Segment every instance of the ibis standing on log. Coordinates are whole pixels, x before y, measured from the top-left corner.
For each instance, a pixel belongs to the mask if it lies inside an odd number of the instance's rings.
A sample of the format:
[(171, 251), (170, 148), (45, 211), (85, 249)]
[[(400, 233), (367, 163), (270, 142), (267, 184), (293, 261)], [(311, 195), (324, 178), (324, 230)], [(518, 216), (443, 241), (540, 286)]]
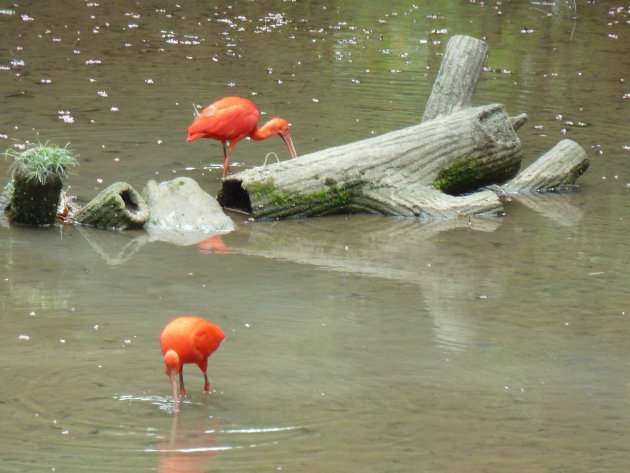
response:
[(258, 128), (259, 111), (251, 101), (245, 98), (236, 96), (229, 96), (221, 99), (204, 108), (188, 128), (188, 142), (201, 138), (209, 138), (221, 141), (223, 146), (224, 162), (223, 179), (230, 173), (230, 160), (232, 151), (237, 142), (247, 137), (257, 140), (263, 140), (275, 135), (281, 136), (292, 158), (296, 158), (297, 154), (290, 135), (290, 125), (284, 118), (274, 118), (265, 123), (262, 128)]

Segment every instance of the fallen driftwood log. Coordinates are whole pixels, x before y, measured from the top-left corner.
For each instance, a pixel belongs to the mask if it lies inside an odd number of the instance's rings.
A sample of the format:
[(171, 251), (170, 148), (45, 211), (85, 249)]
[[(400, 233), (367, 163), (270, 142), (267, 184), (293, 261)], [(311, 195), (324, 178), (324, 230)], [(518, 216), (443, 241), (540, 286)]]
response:
[[(574, 145), (564, 146), (537, 164), (532, 173), (521, 173), (510, 188), (509, 180), (516, 176), (522, 161), (521, 143), (515, 132), (528, 119), (524, 113), (511, 118), (500, 103), (471, 108), (472, 99), (487, 55), (487, 45), (482, 41), (464, 36), (455, 36), (449, 41), (441, 67), (423, 117), (423, 123), (379, 136), (305, 155), (295, 159), (239, 172), (225, 178), (217, 200), (225, 207), (243, 211), (258, 219), (315, 216), (351, 212), (385, 215), (442, 218), (498, 213), (502, 210), (500, 195), (531, 190), (548, 190), (553, 180), (543, 176), (554, 174), (563, 185), (570, 184), (589, 166), (584, 154), (578, 153)], [(496, 194), (482, 187), (507, 183), (506, 187)]]
[(496, 212), (502, 205), (490, 191), (462, 197), (455, 197), (443, 193), (476, 188), (498, 181), (503, 182), (515, 175), (519, 168), (521, 159), (520, 141), (513, 130), (507, 114), (501, 105), (489, 105), (484, 107), (470, 108), (417, 125), (368, 139), (318, 152), (268, 166), (254, 168), (231, 176), (224, 182), (219, 201), (222, 205), (244, 210), (258, 218), (268, 218), (323, 215), (343, 211), (390, 215), (439, 217), (451, 217), (459, 213), (472, 214)]

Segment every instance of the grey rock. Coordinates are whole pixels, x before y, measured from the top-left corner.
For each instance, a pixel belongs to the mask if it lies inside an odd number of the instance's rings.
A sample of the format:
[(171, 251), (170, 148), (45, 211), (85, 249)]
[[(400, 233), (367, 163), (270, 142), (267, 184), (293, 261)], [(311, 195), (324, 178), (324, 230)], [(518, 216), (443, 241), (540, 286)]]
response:
[(179, 177), (168, 181), (158, 183), (153, 180), (147, 182), (144, 193), (149, 209), (150, 216), (144, 228), (150, 231), (170, 231), (180, 235), (184, 233), (200, 234), (217, 233), (227, 233), (233, 231), (235, 227), (231, 219), (225, 214), (215, 198), (203, 191), (196, 181), (188, 177)]

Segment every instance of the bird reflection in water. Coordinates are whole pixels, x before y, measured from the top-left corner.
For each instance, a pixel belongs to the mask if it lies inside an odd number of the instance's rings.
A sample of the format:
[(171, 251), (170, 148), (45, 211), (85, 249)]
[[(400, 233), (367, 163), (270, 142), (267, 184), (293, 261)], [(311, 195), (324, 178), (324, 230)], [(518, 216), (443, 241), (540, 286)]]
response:
[(198, 246), (200, 254), (237, 254), (237, 252), (232, 250), (223, 243), (222, 235), (215, 235), (198, 243)]
[(200, 416), (196, 415), (182, 420), (182, 413), (175, 413), (172, 419), (171, 429), (170, 433), (166, 433), (155, 449), (158, 454), (158, 473), (209, 473), (210, 465), (220, 451), (231, 449), (222, 445), (218, 442), (217, 433), (220, 429), (217, 421), (211, 417)]

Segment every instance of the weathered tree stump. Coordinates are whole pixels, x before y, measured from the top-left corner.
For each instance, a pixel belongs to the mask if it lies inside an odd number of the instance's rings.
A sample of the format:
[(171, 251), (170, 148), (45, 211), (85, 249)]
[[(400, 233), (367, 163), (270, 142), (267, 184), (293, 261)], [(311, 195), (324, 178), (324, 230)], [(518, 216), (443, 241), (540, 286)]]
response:
[(77, 165), (77, 160), (66, 144), (63, 148), (53, 144), (37, 142), (26, 142), (23, 146), (6, 150), (4, 154), (6, 158), (14, 158), (10, 169), (12, 173), (12, 182), (6, 186), (0, 201), (6, 201), (1, 205), (7, 212), (13, 222), (18, 223), (37, 226), (49, 226), (54, 224), (58, 209), (63, 183), (67, 176), (68, 168)]
[(49, 175), (43, 183), (29, 175), (28, 169), (23, 165), (17, 165), (14, 171), (13, 180), (13, 192), (11, 197), (10, 208), (11, 220), (16, 223), (40, 226), (46, 226), (54, 224), (58, 206), (60, 194), (63, 185), (63, 181), (58, 175)]
[(149, 216), (148, 207), (143, 197), (128, 184), (123, 182), (117, 182), (102, 191), (76, 214), (72, 219), (78, 223), (103, 228), (117, 229), (121, 230), (142, 228)]

